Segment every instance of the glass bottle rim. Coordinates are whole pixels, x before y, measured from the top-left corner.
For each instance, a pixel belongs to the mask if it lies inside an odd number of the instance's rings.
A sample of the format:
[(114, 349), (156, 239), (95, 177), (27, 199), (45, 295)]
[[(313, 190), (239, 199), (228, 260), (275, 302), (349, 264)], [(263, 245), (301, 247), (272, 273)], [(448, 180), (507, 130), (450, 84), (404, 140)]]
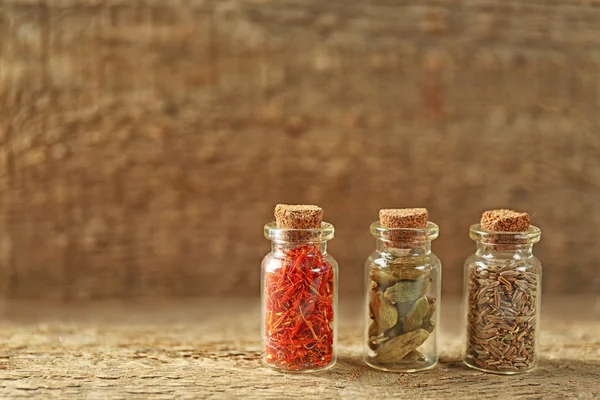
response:
[(329, 241), (334, 238), (335, 229), (333, 225), (327, 222), (322, 222), (320, 228), (301, 229), (279, 228), (275, 220), (264, 225), (264, 235), (267, 239), (278, 242), (291, 243), (295, 242), (318, 243)]
[(370, 234), (377, 239), (387, 240), (391, 235), (389, 234), (407, 234), (412, 238), (422, 238), (423, 241), (431, 241), (435, 239), (439, 236), (439, 226), (432, 222), (428, 221), (425, 228), (391, 228), (381, 225), (380, 221), (375, 221), (370, 226)]
[(490, 231), (485, 229), (479, 224), (474, 224), (470, 226), (470, 238), (475, 241), (479, 241), (483, 243), (494, 244), (533, 244), (538, 242), (541, 237), (541, 230), (537, 227), (533, 225), (530, 225), (527, 231), (519, 232), (510, 232)]

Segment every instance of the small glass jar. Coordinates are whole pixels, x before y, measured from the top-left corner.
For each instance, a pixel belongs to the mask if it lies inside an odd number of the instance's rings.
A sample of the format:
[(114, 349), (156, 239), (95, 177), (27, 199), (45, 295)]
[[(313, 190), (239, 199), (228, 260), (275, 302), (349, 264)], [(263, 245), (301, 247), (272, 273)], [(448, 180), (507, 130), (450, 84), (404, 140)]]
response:
[(439, 309), (441, 290), (441, 263), (437, 256), (431, 252), (431, 241), (438, 237), (439, 227), (435, 224), (429, 221), (424, 229), (396, 228), (386, 228), (377, 221), (371, 225), (370, 232), (376, 239), (376, 249), (366, 261), (366, 323), (364, 337), (364, 361), (370, 366), (381, 370), (397, 372), (413, 372), (433, 368), (438, 362), (437, 338), (439, 322)]
[(263, 364), (277, 370), (289, 372), (314, 372), (330, 368), (335, 364), (337, 357), (337, 301), (338, 265), (334, 258), (327, 252), (327, 242), (334, 237), (334, 226), (323, 221), (320, 228), (312, 229), (288, 229), (278, 228), (275, 221), (264, 226), (264, 236), (272, 241), (272, 250), (262, 261), (261, 294), (263, 350)]
[(540, 310), (542, 265), (532, 252), (533, 245), (540, 240), (541, 230), (532, 225), (526, 232), (493, 232), (483, 229), (479, 223), (470, 227), (470, 237), (476, 241), (477, 251), (465, 261), (463, 314), (466, 318), (466, 349), (464, 355), (464, 363), (472, 368), (487, 372), (502, 374), (513, 374), (530, 371), (536, 367), (538, 356), (538, 345)]

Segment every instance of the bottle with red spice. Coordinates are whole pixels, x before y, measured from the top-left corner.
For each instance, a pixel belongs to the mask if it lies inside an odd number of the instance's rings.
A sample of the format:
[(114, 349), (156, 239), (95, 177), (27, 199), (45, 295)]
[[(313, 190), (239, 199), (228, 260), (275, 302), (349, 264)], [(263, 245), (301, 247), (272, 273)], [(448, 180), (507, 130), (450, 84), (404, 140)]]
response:
[(262, 261), (262, 311), (263, 361), (265, 365), (277, 370), (289, 372), (314, 372), (332, 367), (336, 363), (337, 317), (337, 291), (338, 265), (334, 258), (327, 253), (327, 242), (334, 237), (334, 226), (322, 221), (323, 211), (320, 207), (308, 205), (288, 205), (278, 204), (275, 209), (276, 220), (264, 226), (264, 236), (272, 241), (272, 250)]

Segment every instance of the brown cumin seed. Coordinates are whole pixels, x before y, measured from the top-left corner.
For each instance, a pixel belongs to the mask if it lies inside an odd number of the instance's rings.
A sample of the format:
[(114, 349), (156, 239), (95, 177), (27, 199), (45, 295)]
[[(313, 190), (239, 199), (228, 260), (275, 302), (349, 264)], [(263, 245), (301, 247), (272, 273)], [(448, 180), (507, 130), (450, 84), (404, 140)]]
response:
[(467, 353), (477, 365), (483, 368), (509, 371), (523, 369), (513, 363), (521, 363), (525, 365), (534, 364), (535, 332), (537, 321), (536, 312), (537, 278), (532, 270), (515, 270), (515, 265), (503, 262), (496, 264), (490, 264), (485, 275), (476, 270), (469, 278), (469, 289), (468, 336)]

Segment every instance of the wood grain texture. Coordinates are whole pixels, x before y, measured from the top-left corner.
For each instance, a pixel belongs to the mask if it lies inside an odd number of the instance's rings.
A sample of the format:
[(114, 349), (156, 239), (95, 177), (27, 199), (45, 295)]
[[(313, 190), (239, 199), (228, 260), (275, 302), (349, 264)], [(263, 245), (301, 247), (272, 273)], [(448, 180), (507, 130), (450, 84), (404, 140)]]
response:
[(375, 246), (367, 228), (382, 207), (427, 207), (442, 233), (433, 247), (445, 266), (444, 292), (460, 293), (463, 261), (474, 249), (467, 230), (485, 208), (508, 207), (530, 212), (544, 235), (535, 252), (545, 265), (545, 290), (554, 293), (600, 291), (598, 232), (600, 227), (600, 7), (598, 1), (479, 1), (303, 0), (95, 0), (2, 0), (0, 12), (0, 295), (13, 298), (79, 299), (142, 296), (249, 294), (258, 292), (260, 259), (269, 249), (260, 227), (272, 219), (272, 208), (278, 202), (320, 204), (339, 233), (329, 248), (342, 266), (342, 293), (359, 293), (362, 289), (362, 262)]
[(356, 311), (363, 308), (360, 301), (343, 302), (340, 330), (339, 362), (328, 372), (306, 375), (276, 373), (260, 365), (259, 320), (258, 305), (255, 299), (180, 301), (125, 304), (116, 302), (67, 307), (14, 303), (5, 304), (3, 316), (5, 321), (0, 328), (0, 395), (4, 398), (84, 398), (97, 399), (250, 398), (316, 397), (325, 399), (356, 398), (384, 399), (389, 398), (483, 399), (502, 398), (542, 399), (597, 398), (600, 394), (600, 311), (598, 298), (588, 297), (569, 298), (557, 297), (543, 305), (541, 349), (542, 358), (539, 368), (531, 373), (513, 376), (498, 376), (467, 369), (459, 360), (461, 334), (459, 324), (459, 304), (454, 298), (444, 302), (441, 329), (441, 362), (434, 370), (412, 374), (383, 373), (367, 368), (360, 359), (362, 323)]

